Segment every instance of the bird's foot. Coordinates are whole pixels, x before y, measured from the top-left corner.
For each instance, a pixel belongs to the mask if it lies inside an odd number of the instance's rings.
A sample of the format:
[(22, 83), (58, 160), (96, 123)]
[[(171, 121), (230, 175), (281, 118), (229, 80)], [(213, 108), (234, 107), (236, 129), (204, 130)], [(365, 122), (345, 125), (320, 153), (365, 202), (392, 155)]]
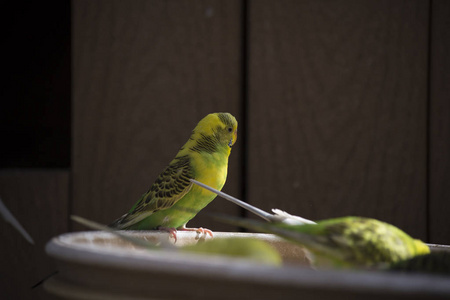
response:
[(169, 237), (173, 237), (174, 239), (174, 243), (178, 242), (177, 241), (177, 229), (173, 228), (165, 227), (161, 226), (160, 225), (157, 229), (161, 231), (167, 232), (169, 233)]
[(197, 236), (196, 239), (199, 239), (202, 234), (204, 238), (208, 235), (212, 238), (213, 238), (213, 233), (211, 230), (204, 228), (201, 227), (197, 228), (190, 228), (182, 227), (178, 229), (181, 231), (193, 231), (197, 232)]

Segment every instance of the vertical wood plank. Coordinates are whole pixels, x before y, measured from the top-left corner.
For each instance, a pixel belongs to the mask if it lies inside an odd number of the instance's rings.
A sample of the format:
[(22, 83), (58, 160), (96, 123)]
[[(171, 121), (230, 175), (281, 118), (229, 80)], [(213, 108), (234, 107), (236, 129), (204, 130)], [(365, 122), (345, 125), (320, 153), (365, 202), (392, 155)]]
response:
[(249, 180), (248, 192), (250, 202), (266, 209), (276, 207), (313, 219), (329, 218), (347, 215), (357, 215), (377, 218), (394, 224), (420, 239), (426, 237), (426, 126), (428, 1), (339, 1), (250, 1)]
[[(74, 200), (73, 212), (103, 223), (109, 223), (126, 212), (149, 187), (163, 169), (173, 158), (181, 146), (187, 141), (192, 130), (200, 119), (210, 112), (228, 111), (240, 119), (240, 1), (131, 1), (73, 1), (73, 184)], [(230, 157), (228, 179), (224, 190), (235, 195), (240, 189), (240, 144), (239, 139)], [(235, 215), (239, 209), (223, 200), (215, 200), (207, 209), (225, 211)], [(188, 224), (194, 226), (209, 226), (213, 229), (222, 229), (220, 225), (199, 216)]]
[(431, 45), (430, 100), (430, 223), (430, 241), (433, 243), (450, 244), (450, 223), (449, 219), (450, 207), (450, 191), (448, 184), (450, 181), (450, 94), (449, 89), (450, 77), (449, 73), (450, 67), (450, 2), (435, 0), (432, 2)]
[(41, 286), (31, 290), (32, 286), (56, 270), (55, 264), (45, 253), (45, 244), (54, 236), (67, 232), (68, 198), (68, 171), (51, 171), (37, 170), (33, 171), (19, 170), (1, 170), (0, 175), (0, 196), (3, 202), (34, 240), (34, 245), (29, 244), (11, 225), (0, 220), (0, 238), (2, 242), (0, 260), (0, 290), (2, 299), (55, 299), (45, 291)]

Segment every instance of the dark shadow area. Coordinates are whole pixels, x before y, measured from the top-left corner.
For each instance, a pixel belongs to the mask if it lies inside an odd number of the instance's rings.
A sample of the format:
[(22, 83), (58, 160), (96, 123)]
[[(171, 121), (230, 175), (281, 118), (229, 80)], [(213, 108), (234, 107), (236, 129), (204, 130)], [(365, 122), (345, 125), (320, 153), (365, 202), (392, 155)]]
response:
[(70, 66), (70, 49), (71, 45), (70, 28), (70, 1), (51, 1), (49, 2), (12, 2), (2, 9), (1, 25), (2, 31), (2, 78), (0, 120), (0, 168), (66, 168), (70, 166), (70, 89), (71, 85)]

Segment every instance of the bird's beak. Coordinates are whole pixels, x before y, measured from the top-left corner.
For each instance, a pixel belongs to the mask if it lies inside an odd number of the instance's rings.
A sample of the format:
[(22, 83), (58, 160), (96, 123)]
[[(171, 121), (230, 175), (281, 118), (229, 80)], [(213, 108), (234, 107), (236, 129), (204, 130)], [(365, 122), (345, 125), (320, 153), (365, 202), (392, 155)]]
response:
[(234, 132), (234, 136), (230, 141), (229, 146), (232, 147), (235, 143), (237, 139), (237, 128)]

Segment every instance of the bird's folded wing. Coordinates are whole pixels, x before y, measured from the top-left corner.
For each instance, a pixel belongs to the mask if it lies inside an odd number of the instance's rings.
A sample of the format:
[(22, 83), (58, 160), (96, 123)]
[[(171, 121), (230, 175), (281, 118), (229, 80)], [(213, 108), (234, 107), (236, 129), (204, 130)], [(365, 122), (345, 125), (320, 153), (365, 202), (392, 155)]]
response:
[(154, 213), (171, 207), (188, 193), (192, 186), (192, 184), (189, 179), (193, 177), (188, 163), (170, 164), (159, 176), (147, 193), (143, 195), (139, 201), (135, 204), (129, 212), (111, 224), (110, 227), (122, 228), (126, 228), (140, 221)]

